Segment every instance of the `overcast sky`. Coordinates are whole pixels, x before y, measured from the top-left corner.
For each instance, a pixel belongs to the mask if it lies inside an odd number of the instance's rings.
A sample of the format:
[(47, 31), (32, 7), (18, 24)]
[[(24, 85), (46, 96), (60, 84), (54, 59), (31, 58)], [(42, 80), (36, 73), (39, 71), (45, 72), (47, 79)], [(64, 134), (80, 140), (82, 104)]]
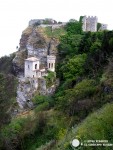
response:
[(78, 20), (80, 16), (86, 15), (89, 16), (97, 16), (98, 18), (98, 22), (108, 24), (108, 27), (111, 31), (113, 28), (113, 0), (62, 0), (0, 0), (0, 51), (0, 56), (7, 55), (15, 51), (16, 51), (16, 46), (19, 46), (19, 42), (22, 32), (28, 25), (29, 20), (33, 19), (37, 19), (52, 18), (58, 21), (68, 21), (68, 20), (73, 18)]

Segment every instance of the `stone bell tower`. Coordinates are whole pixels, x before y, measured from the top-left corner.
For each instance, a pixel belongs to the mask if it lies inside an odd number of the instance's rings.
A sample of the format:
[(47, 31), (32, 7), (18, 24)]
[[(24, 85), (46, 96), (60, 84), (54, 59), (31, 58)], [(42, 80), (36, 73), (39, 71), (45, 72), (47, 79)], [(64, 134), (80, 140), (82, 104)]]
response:
[(55, 64), (56, 56), (51, 55), (47, 55), (47, 69), (50, 71), (55, 72)]

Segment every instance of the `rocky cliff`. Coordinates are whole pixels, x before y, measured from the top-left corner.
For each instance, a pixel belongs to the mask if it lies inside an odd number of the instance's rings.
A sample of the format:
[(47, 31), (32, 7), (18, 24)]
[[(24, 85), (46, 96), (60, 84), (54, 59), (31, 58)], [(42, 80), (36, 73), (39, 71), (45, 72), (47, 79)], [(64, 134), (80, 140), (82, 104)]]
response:
[(47, 66), (47, 55), (53, 55), (58, 56), (58, 52), (57, 47), (59, 43), (59, 39), (62, 34), (65, 34), (64, 25), (60, 24), (52, 24), (48, 25), (44, 24), (39, 25), (35, 24), (36, 25), (29, 25), (22, 33), (22, 35), (20, 41), (20, 46), (18, 50), (14, 59), (13, 60), (13, 71), (18, 78), (17, 97), (17, 101), (21, 109), (22, 108), (33, 107), (32, 101), (33, 95), (37, 92), (42, 95), (48, 95), (53, 94), (58, 84), (58, 80), (55, 79), (57, 78), (53, 76), (53, 79), (45, 78), (37, 79), (38, 87), (38, 89), (34, 88), (33, 87), (32, 83), (34, 82), (34, 79), (29, 80), (28, 83), (26, 80), (28, 79), (24, 78), (24, 60), (29, 57), (36, 57), (40, 59), (40, 69), (44, 67), (45, 69)]
[(64, 25), (59, 24), (55, 24), (51, 25), (38, 25), (28, 26), (22, 33), (20, 41), (20, 46), (18, 50), (14, 59), (13, 60), (13, 67), (15, 75), (22, 74), (24, 70), (24, 59), (28, 57), (35, 56), (35, 57), (39, 57), (42, 63), (41, 66), (45, 65), (46, 59), (47, 54), (52, 54), (57, 55), (57, 47), (59, 43), (59, 39), (60, 35), (65, 34)]

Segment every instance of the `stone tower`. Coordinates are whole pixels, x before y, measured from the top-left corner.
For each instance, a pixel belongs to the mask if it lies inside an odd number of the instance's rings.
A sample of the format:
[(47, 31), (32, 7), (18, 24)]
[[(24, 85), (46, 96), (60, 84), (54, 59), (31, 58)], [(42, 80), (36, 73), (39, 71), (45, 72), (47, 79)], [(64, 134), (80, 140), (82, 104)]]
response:
[(96, 16), (95, 17), (91, 16), (93, 17), (87, 16), (89, 17), (84, 16), (82, 20), (83, 25), (82, 26), (83, 31), (87, 31), (96, 32), (97, 30), (97, 20), (98, 20)]
[(48, 55), (47, 58), (47, 67), (49, 71), (55, 72), (55, 64), (56, 56), (50, 55)]
[(87, 17), (85, 15), (82, 19), (82, 29), (85, 33), (86, 29), (86, 21)]

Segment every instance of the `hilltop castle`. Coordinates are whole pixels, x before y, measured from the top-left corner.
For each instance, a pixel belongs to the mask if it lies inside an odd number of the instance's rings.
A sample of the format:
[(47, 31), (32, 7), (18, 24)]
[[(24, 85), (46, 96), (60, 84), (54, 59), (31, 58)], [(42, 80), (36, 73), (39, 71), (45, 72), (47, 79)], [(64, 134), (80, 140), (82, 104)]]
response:
[(89, 17), (91, 16), (88, 17), (84, 16), (82, 20), (83, 26), (82, 25), (83, 31), (87, 31), (96, 32), (97, 30), (97, 20), (98, 20), (96, 16), (94, 17)]
[[(97, 30), (97, 25), (98, 21), (97, 23), (98, 19), (95, 15), (95, 17), (91, 16), (92, 17), (88, 16), (89, 17), (84, 16), (82, 19), (82, 24), (83, 22), (82, 28), (84, 32), (87, 31), (96, 32)], [(101, 24), (100, 30), (106, 30), (107, 28), (107, 24)]]

